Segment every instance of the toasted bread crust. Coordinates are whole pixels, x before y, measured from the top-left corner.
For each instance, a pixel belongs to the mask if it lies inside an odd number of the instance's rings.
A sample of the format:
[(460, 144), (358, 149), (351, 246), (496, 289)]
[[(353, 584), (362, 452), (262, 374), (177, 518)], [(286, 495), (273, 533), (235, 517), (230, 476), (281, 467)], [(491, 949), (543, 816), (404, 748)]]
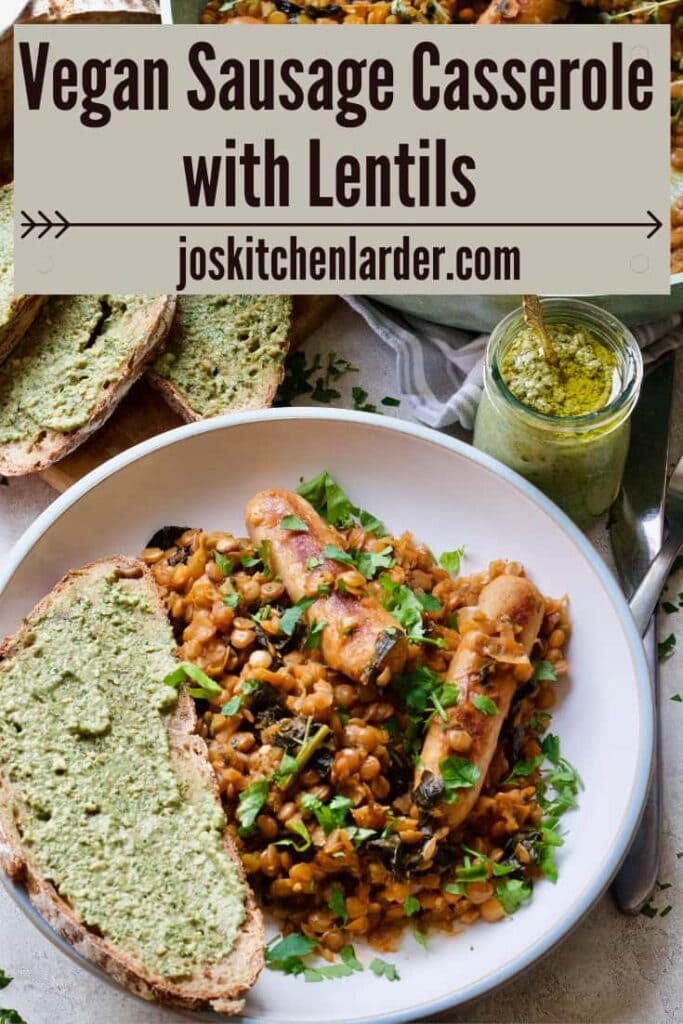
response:
[[(181, 982), (172, 982), (149, 970), (144, 964), (85, 926), (51, 883), (42, 876), (31, 851), (24, 846), (15, 822), (12, 807), (17, 798), (8, 779), (0, 772), (0, 865), (14, 882), (24, 886), (31, 901), (52, 929), (80, 953), (138, 997), (191, 1009), (208, 1009), (231, 1014), (240, 1012), (243, 1007), (243, 995), (255, 982), (263, 966), (264, 933), (262, 916), (247, 882), (236, 847), (226, 831), (224, 838), (226, 852), (236, 864), (246, 892), (246, 918), (230, 956), (216, 964), (207, 964), (190, 978)], [(210, 787), (219, 803), (219, 792), (203, 739), (195, 733), (196, 716), (192, 699), (183, 690), (168, 725), (170, 752), (175, 770), (188, 781)], [(159, 615), (166, 620), (166, 613), (152, 577), (144, 563), (132, 558), (115, 557), (91, 563), (66, 575), (29, 615), (16, 635), (0, 643), (0, 679), (3, 663), (21, 646), (33, 619), (47, 608), (75, 576), (89, 575), (96, 577), (116, 571), (128, 577), (139, 577)]]
[(152, 307), (147, 328), (144, 334), (139, 340), (126, 368), (116, 383), (103, 394), (86, 424), (69, 434), (47, 429), (37, 445), (29, 445), (19, 441), (0, 445), (0, 474), (8, 477), (24, 475), (40, 471), (60, 460), (75, 449), (106, 422), (130, 388), (159, 353), (165, 342), (172, 323), (175, 310), (175, 296), (159, 296)]
[(159, 21), (158, 10), (154, 0), (30, 0), (19, 19), (20, 23), (58, 23), (81, 22), (104, 23), (108, 22), (119, 23), (133, 22), (138, 23), (153, 23)]
[[(224, 409), (225, 413), (245, 411), (249, 409), (270, 408), (284, 377), (284, 365), (271, 370), (268, 375), (260, 383), (260, 387), (253, 392), (248, 402), (234, 402)], [(148, 369), (146, 376), (147, 380), (152, 387), (160, 393), (170, 408), (183, 418), (187, 422), (196, 422), (205, 418), (191, 407), (180, 390), (175, 387), (171, 382), (157, 374), (153, 369)]]
[(0, 329), (0, 363), (7, 357), (26, 332), (48, 297), (42, 296), (17, 296), (12, 303), (10, 313), (10, 318)]

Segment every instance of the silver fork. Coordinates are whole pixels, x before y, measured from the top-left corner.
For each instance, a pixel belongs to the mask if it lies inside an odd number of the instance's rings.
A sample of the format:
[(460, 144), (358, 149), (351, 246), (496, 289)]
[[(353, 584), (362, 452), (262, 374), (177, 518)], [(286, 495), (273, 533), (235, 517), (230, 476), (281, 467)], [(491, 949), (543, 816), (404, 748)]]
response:
[(683, 545), (683, 457), (681, 457), (669, 481), (665, 508), (668, 530), (665, 542), (648, 569), (630, 602), (630, 608), (641, 635), (645, 632), (658, 602), (672, 566)]

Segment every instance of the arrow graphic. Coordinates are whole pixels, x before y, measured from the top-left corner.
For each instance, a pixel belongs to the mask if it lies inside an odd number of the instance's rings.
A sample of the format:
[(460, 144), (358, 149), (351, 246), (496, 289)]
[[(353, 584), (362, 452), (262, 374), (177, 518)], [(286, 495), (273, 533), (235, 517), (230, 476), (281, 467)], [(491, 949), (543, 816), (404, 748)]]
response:
[(22, 210), (21, 214), (23, 218), (19, 225), (24, 229), (21, 238), (26, 237), (35, 230), (39, 230), (38, 238), (41, 239), (47, 235), (52, 229), (56, 231), (55, 238), (61, 237), (72, 225), (60, 212), (56, 210), (53, 219), (49, 218), (42, 210), (38, 210), (38, 218), (31, 217), (26, 211)]
[(70, 221), (57, 209), (51, 218), (40, 209), (35, 218), (22, 209), (21, 216), (22, 239), (37, 231), (37, 238), (41, 240), (53, 231), (55, 240), (61, 238), (69, 229), (104, 228), (146, 229), (163, 228), (183, 229), (222, 228), (237, 229), (282, 228), (293, 229), (318, 228), (345, 228), (349, 229), (366, 228), (406, 228), (462, 229), (479, 228), (504, 229), (512, 228), (519, 229), (538, 228), (542, 229), (639, 228), (648, 229), (647, 239), (651, 238), (662, 228), (663, 222), (648, 208), (645, 221), (587, 222), (423, 222), (266, 222), (137, 222), (86, 222)]

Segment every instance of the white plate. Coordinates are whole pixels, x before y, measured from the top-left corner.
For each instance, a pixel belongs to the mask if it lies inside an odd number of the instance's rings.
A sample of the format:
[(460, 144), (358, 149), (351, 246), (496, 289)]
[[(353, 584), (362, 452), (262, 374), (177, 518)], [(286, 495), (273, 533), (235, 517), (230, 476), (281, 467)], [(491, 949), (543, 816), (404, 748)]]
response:
[[(240, 415), (186, 426), (141, 444), (96, 470), (55, 502), (21, 538), (0, 573), (0, 635), (13, 631), (32, 606), (68, 569), (108, 554), (138, 552), (157, 528), (165, 524), (187, 524), (243, 532), (243, 503), (255, 492), (267, 486), (291, 486), (325, 468), (335, 475), (354, 501), (381, 517), (394, 532), (409, 528), (438, 552), (464, 544), (467, 550), (464, 572), (472, 572), (496, 557), (521, 560), (545, 594), (570, 594), (573, 631), (569, 652), (571, 674), (552, 722), (566, 756), (577, 766), (586, 784), (579, 810), (565, 815), (566, 843), (559, 851), (559, 883), (538, 882), (532, 903), (499, 925), (478, 924), (458, 936), (431, 936), (427, 952), (407, 936), (399, 953), (388, 958), (397, 963), (402, 980), (390, 983), (368, 972), (314, 985), (266, 970), (247, 1000), (247, 1017), (261, 1021), (400, 1021), (434, 1013), (480, 995), (506, 981), (550, 950), (585, 914), (612, 879), (636, 826), (648, 782), (652, 744), (652, 708), (643, 650), (626, 605), (608, 570), (580, 532), (540, 493), (510, 471), (467, 446), (430, 430), (402, 422), (346, 412), (297, 409)], [(6, 885), (37, 926), (82, 965), (91, 968), (45, 926), (19, 888)], [(358, 943), (357, 950), (366, 961), (369, 953)]]

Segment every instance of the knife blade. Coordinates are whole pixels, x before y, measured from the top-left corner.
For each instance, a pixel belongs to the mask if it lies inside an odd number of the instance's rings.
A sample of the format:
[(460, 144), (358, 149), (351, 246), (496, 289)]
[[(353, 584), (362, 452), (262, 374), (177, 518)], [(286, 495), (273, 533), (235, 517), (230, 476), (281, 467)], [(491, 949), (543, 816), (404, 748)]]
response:
[[(620, 495), (613, 510), (610, 535), (615, 562), (625, 596), (631, 597), (662, 544), (664, 535), (664, 508), (667, 478), (670, 415), (673, 393), (675, 354), (670, 351), (645, 377), (639, 402), (632, 417), (630, 446)], [(631, 847), (613, 883), (613, 893), (619, 909), (626, 913), (634, 914), (640, 911), (653, 891), (658, 876), (661, 826), (661, 755), (659, 743), (659, 699), (656, 619), (654, 615), (643, 638), (650, 675), (655, 722), (655, 739), (651, 780), (641, 821)]]

